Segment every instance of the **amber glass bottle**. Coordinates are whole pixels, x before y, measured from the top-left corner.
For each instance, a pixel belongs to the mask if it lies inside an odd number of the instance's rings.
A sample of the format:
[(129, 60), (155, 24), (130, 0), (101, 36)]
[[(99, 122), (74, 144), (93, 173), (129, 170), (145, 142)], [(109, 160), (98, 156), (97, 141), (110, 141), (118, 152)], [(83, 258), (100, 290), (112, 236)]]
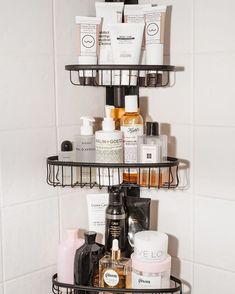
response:
[[(121, 119), (120, 123), (124, 138), (124, 163), (137, 163), (137, 140), (138, 136), (143, 136), (143, 120), (142, 116), (138, 112), (138, 99), (137, 95), (129, 95), (125, 97), (125, 113)], [(137, 169), (133, 168), (124, 168), (123, 178), (124, 182), (137, 183)]]

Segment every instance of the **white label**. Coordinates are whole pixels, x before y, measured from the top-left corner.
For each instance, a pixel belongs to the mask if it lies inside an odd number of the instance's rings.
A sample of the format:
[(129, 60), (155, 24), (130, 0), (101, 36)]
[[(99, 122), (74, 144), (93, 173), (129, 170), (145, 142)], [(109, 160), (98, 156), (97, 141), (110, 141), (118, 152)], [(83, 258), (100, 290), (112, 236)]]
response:
[[(121, 126), (121, 130), (124, 134), (124, 162), (127, 163), (137, 163), (137, 137), (143, 135), (143, 125), (137, 124), (136, 125), (128, 126)], [(130, 173), (135, 173), (137, 172), (136, 169), (130, 169)], [(126, 169), (125, 172), (128, 173), (128, 169)]]
[(161, 276), (159, 275), (149, 276), (145, 276), (138, 274), (133, 271), (132, 274), (132, 288), (141, 289), (160, 289), (161, 287)]
[(141, 162), (144, 163), (155, 163), (160, 162), (160, 155), (161, 157), (160, 150), (160, 146), (144, 144), (142, 144), (140, 148), (141, 148)]
[(95, 24), (80, 24), (80, 46), (81, 50), (80, 55), (83, 56), (96, 56), (97, 52), (97, 34), (96, 36), (97, 30), (97, 25)]
[(104, 280), (107, 285), (112, 287), (116, 286), (119, 282), (119, 277), (116, 271), (109, 269), (104, 272)]
[(153, 13), (148, 13), (146, 16), (146, 44), (161, 44), (161, 29), (162, 31), (161, 24), (162, 12), (151, 12)]
[(119, 138), (115, 139), (96, 139), (96, 162), (104, 163), (122, 163), (123, 157), (123, 140)]

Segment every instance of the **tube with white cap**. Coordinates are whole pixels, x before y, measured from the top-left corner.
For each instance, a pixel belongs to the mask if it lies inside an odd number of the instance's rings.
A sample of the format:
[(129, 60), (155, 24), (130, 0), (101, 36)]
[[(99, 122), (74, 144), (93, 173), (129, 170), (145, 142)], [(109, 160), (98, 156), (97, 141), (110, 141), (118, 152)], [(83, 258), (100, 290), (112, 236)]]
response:
[[(98, 42), (101, 20), (101, 18), (97, 17), (76, 16), (76, 23), (78, 26), (78, 65), (97, 65), (99, 42)], [(79, 73), (80, 81), (81, 83), (85, 82), (85, 84), (93, 84), (93, 81), (96, 76), (96, 71), (88, 70), (82, 71), (82, 69)]]
[[(76, 161), (79, 162), (94, 162), (95, 160), (95, 137), (93, 133), (93, 124), (96, 120), (92, 117), (86, 116), (82, 117), (81, 116), (82, 124), (80, 128), (80, 135), (75, 136), (75, 147)], [(84, 184), (86, 183), (95, 182), (95, 169), (93, 168), (85, 167), (82, 168), (82, 173), (80, 167), (78, 167), (77, 170), (77, 179), (78, 183)]]
[[(105, 108), (106, 117), (104, 119), (102, 125), (102, 130), (95, 132), (96, 163), (123, 163), (123, 136), (121, 131), (115, 130), (115, 123), (111, 115), (112, 109), (114, 109), (114, 106), (106, 105)], [(122, 172), (117, 168), (98, 168), (96, 175), (96, 180), (99, 185), (103, 185), (108, 186), (121, 184), (123, 179), (122, 176)]]

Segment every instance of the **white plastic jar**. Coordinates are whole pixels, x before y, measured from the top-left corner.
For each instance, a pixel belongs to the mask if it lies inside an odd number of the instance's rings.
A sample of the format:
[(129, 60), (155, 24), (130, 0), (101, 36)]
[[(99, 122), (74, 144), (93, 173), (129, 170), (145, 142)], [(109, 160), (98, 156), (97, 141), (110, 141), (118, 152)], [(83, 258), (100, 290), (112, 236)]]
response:
[(134, 253), (131, 255), (132, 265), (132, 288), (137, 289), (156, 289), (169, 288), (170, 286), (170, 281), (171, 261), (171, 256), (169, 255), (168, 254), (166, 259), (160, 262), (152, 261), (154, 262), (140, 260), (136, 257)]

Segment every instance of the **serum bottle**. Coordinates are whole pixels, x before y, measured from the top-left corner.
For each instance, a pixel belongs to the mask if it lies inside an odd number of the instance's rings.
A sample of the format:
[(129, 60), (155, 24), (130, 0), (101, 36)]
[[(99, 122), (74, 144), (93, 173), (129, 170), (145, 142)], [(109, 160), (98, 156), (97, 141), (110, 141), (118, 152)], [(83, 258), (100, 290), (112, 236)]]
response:
[(129, 272), (129, 260), (130, 259), (121, 257), (121, 252), (119, 248), (118, 241), (117, 239), (114, 239), (112, 243), (111, 256), (109, 255), (105, 255), (99, 262), (99, 275), (100, 287), (115, 288), (124, 288), (128, 287), (127, 283), (128, 279), (127, 277)]
[[(137, 163), (137, 140), (138, 136), (143, 136), (143, 120), (142, 116), (138, 112), (138, 99), (137, 95), (129, 95), (125, 97), (125, 113), (120, 122), (121, 126), (121, 130), (124, 135), (124, 163)], [(132, 169), (124, 169), (123, 178), (124, 182), (137, 183), (137, 169), (130, 168)]]
[[(90, 117), (81, 117), (82, 123), (82, 125), (80, 129), (80, 135), (75, 136), (75, 149), (76, 161), (79, 162), (94, 162), (95, 160), (95, 137), (93, 133), (93, 123), (95, 122), (94, 118)], [(87, 183), (94, 182), (95, 180), (95, 169), (93, 168), (86, 167), (82, 167), (82, 171), (80, 167), (79, 166), (77, 169), (77, 181), (82, 184)]]

